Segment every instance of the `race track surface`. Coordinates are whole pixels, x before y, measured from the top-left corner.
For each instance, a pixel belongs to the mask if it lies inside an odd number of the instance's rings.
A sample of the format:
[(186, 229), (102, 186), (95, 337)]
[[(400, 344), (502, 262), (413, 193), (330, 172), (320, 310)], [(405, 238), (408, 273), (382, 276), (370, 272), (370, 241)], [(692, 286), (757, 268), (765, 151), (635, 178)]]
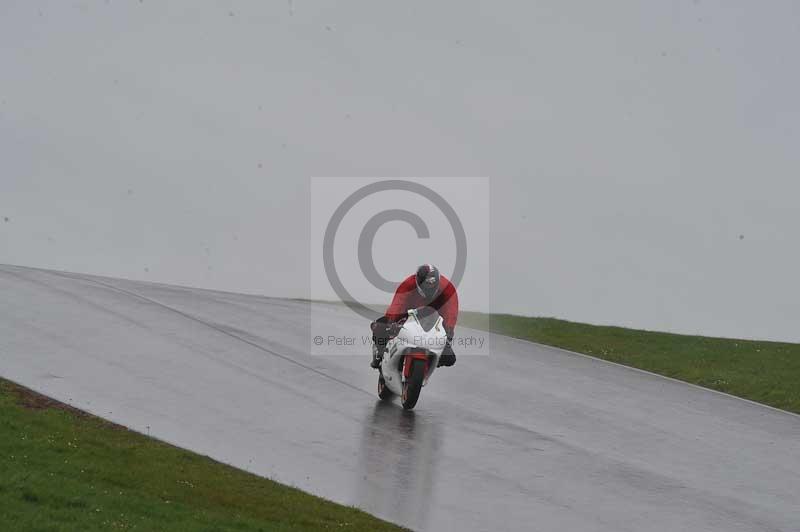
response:
[[(561, 350), (493, 335), (491, 356), (461, 357), (455, 367), (438, 369), (413, 413), (405, 413), (398, 404), (380, 404), (375, 395), (375, 372), (368, 368), (368, 349), (359, 356), (310, 356), (309, 303), (0, 265), (0, 376), (135, 430), (419, 530), (496, 531), (506, 530), (625, 531), (800, 531), (800, 416)], [(323, 305), (313, 311), (327, 329), (353, 335), (365, 334), (366, 324), (341, 306)]]

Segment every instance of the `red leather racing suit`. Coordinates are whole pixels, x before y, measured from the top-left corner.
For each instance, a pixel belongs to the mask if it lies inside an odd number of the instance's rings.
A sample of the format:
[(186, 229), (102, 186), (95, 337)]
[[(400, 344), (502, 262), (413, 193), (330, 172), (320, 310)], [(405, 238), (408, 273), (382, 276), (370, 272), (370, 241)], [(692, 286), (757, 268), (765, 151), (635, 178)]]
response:
[(386, 312), (386, 317), (389, 322), (395, 322), (407, 315), (408, 310), (425, 306), (429, 306), (437, 310), (442, 317), (444, 325), (448, 338), (452, 338), (457, 321), (459, 309), (457, 292), (455, 286), (444, 275), (440, 275), (439, 291), (433, 300), (427, 303), (422, 295), (416, 289), (416, 275), (411, 275), (399, 285), (393, 299)]

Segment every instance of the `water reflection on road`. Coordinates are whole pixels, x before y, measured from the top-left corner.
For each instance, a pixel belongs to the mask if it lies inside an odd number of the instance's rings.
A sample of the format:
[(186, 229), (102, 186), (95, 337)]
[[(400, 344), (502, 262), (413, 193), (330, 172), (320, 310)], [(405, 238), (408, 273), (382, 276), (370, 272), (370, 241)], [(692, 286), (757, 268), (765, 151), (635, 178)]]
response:
[(360, 465), (356, 480), (358, 484), (356, 491), (362, 507), (389, 520), (411, 522), (413, 529), (423, 529), (428, 520), (429, 509), (434, 503), (434, 482), (437, 465), (437, 455), (441, 445), (441, 430), (439, 421), (434, 413), (426, 412), (405, 411), (398, 403), (376, 401), (366, 412), (359, 449)]

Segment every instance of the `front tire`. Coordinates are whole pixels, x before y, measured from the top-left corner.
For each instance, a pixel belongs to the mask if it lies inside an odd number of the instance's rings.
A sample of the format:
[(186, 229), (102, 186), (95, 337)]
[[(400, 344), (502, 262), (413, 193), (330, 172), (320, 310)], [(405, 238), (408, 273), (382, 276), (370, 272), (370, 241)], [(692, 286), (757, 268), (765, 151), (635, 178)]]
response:
[(404, 409), (409, 410), (414, 408), (418, 400), (421, 390), (425, 374), (426, 361), (418, 359), (411, 360), (412, 367), (409, 376), (403, 384), (402, 405)]

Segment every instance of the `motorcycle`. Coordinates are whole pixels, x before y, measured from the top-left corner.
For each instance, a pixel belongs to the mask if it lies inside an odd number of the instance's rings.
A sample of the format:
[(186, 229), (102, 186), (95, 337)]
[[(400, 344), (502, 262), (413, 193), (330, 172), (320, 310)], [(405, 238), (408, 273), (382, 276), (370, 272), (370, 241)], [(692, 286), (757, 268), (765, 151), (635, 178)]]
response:
[(437, 366), (447, 340), (442, 318), (436, 310), (429, 307), (408, 310), (408, 315), (395, 337), (389, 340), (379, 369), (378, 386), (378, 396), (383, 400), (389, 400), (394, 395), (400, 395), (403, 409), (410, 410), (414, 408), (418, 400), (422, 387), (426, 385)]

